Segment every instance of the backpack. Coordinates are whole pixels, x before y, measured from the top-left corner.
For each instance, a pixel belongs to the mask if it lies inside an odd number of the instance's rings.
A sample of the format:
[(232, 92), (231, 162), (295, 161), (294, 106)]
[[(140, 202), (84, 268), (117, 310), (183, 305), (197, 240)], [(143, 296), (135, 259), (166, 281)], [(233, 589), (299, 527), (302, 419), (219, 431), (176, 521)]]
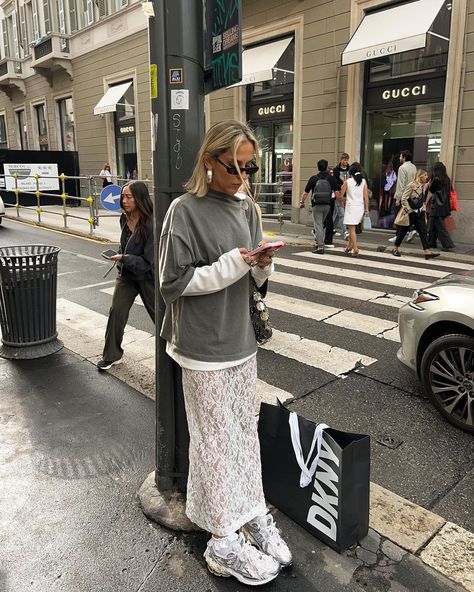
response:
[(323, 178), (317, 180), (312, 194), (311, 201), (312, 206), (319, 205), (329, 205), (331, 202), (332, 192), (332, 188), (327, 178)]
[(422, 190), (421, 194), (413, 196), (414, 197), (410, 196), (407, 201), (408, 201), (408, 204), (412, 210), (417, 210), (421, 209), (424, 203), (424, 191)]

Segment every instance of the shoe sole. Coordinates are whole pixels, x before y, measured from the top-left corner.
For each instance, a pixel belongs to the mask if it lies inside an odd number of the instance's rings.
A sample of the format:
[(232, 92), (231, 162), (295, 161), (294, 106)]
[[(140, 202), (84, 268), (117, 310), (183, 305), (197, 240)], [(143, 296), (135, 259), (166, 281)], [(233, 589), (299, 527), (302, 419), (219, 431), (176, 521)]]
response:
[(275, 579), (280, 573), (280, 569), (274, 574), (263, 580), (250, 580), (246, 578), (237, 572), (230, 569), (226, 572), (222, 572), (219, 568), (218, 564), (214, 565), (213, 559), (205, 557), (208, 569), (213, 575), (220, 577), (234, 577), (240, 582), (250, 586), (257, 586), (266, 584)]
[(114, 365), (121, 363), (121, 360), (118, 360), (111, 363), (111, 364), (105, 367), (101, 367), (97, 366), (98, 370), (101, 371), (105, 371), (109, 369)]

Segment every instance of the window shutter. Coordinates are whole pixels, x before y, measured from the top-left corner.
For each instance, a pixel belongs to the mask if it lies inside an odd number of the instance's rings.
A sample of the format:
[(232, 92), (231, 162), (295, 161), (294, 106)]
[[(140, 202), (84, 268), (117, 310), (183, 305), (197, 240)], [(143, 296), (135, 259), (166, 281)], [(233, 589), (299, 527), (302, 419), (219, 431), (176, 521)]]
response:
[(39, 22), (38, 7), (37, 0), (32, 0), (32, 11), (33, 31), (33, 35), (35, 40), (40, 38), (41, 36), (40, 26)]
[(29, 55), (29, 41), (27, 20), (26, 13), (26, 8), (23, 4), (20, 8), (20, 43), (23, 49), (24, 55)]
[(76, 5), (76, 0), (69, 0), (69, 16), (70, 28), (71, 32), (74, 32), (78, 30), (78, 23)]
[(17, 15), (16, 11), (12, 11), (12, 26), (13, 48), (14, 56), (17, 60), (21, 58), (19, 39), (18, 32), (18, 24)]
[(58, 20), (59, 28), (59, 32), (62, 34), (66, 34), (65, 10), (64, 1), (64, 0), (57, 0)]
[(98, 0), (99, 15), (99, 19), (100, 18), (107, 16), (108, 12), (107, 7), (107, 0)]
[(10, 57), (9, 45), (8, 34), (7, 22), (6, 19), (2, 19), (2, 28), (3, 50), (3, 57), (5, 58)]
[(87, 25), (91, 25), (94, 21), (94, 7), (93, 0), (87, 0), (86, 6), (85, 17), (85, 24)]
[(52, 31), (51, 20), (51, 16), (50, 5), (49, 0), (43, 0), (43, 10), (45, 29), (46, 34), (50, 33)]

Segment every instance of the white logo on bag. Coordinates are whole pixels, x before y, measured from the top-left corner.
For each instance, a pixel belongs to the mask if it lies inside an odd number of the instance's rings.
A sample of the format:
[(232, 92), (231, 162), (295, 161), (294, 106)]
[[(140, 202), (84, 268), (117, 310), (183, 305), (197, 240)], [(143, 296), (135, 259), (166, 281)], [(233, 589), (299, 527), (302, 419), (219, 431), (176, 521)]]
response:
[[(312, 500), (314, 503), (308, 511), (307, 522), (316, 529), (330, 538), (331, 540), (336, 541), (337, 537), (337, 526), (339, 495), (339, 475), (324, 459), (333, 463), (336, 470), (339, 469), (339, 460), (327, 443), (323, 437), (321, 444), (321, 450), (314, 481), (315, 493), (312, 494)], [(332, 491), (334, 495), (328, 494), (326, 490)]]

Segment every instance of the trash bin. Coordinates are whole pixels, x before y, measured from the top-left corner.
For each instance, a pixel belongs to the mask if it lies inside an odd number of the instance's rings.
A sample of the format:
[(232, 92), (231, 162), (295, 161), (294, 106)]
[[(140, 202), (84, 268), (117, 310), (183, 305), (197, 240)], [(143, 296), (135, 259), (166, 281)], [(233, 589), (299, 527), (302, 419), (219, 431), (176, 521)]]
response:
[(0, 325), (2, 336), (2, 346), (0, 346), (0, 356), (9, 359), (32, 359), (46, 356), (57, 351), (63, 347), (63, 343), (57, 339), (56, 322), (57, 264), (59, 248), (54, 246), (37, 245), (19, 246), (0, 247)]

